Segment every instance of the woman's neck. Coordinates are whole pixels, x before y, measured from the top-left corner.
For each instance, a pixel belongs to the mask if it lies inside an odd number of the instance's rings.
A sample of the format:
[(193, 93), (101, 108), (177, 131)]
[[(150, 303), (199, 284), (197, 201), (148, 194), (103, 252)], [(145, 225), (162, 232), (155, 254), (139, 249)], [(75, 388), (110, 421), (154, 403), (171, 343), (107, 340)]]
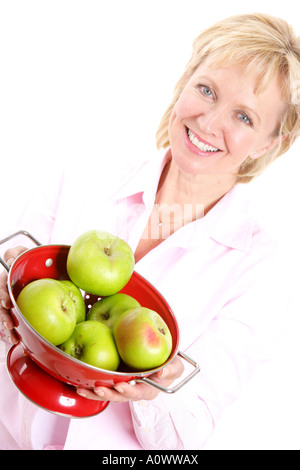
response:
[(156, 247), (167, 238), (184, 225), (202, 217), (234, 186), (234, 181), (225, 183), (225, 179), (219, 180), (209, 175), (201, 175), (195, 176), (182, 173), (171, 159), (165, 166), (160, 179), (154, 206), (145, 229), (135, 253), (136, 262), (142, 258), (151, 250)]
[[(203, 175), (193, 175), (182, 172), (172, 160), (166, 164), (162, 173), (157, 191), (156, 204), (163, 205), (163, 204), (172, 206), (178, 204), (182, 206), (189, 205), (192, 210), (193, 220), (207, 213), (234, 185), (236, 181), (235, 177), (224, 175), (213, 175), (209, 174)], [(202, 211), (199, 212), (200, 207), (202, 207)]]

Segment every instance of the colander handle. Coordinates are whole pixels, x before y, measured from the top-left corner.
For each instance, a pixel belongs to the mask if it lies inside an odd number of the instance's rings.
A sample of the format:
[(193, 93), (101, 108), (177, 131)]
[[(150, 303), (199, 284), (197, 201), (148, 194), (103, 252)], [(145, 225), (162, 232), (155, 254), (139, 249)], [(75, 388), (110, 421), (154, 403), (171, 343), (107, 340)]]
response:
[[(19, 232), (14, 233), (0, 241), (0, 246), (5, 243), (14, 238), (15, 238), (20, 235), (23, 235), (29, 238), (38, 246), (42, 245), (41, 244), (39, 241), (28, 232), (23, 230), (17, 231)], [(6, 270), (8, 272), (10, 268), (9, 267), (6, 262), (2, 259), (1, 255), (0, 257), (0, 262), (2, 265)]]
[(171, 394), (176, 392), (183, 386), (193, 378), (196, 374), (200, 372), (200, 368), (198, 364), (188, 356), (182, 352), (178, 351), (178, 356), (179, 356), (183, 359), (189, 363), (194, 366), (194, 370), (186, 377), (178, 383), (172, 388), (167, 388), (162, 386), (150, 379), (146, 377), (138, 378), (134, 379), (134, 382), (143, 382), (156, 388), (166, 393)]

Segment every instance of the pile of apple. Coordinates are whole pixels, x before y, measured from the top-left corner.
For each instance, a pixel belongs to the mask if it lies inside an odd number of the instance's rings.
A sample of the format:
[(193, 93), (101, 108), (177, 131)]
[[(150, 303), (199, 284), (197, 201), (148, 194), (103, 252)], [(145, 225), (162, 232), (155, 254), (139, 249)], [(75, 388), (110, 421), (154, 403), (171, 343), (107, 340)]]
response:
[[(133, 272), (135, 262), (132, 250), (124, 240), (103, 231), (91, 230), (78, 237), (69, 250), (66, 267), (70, 280), (59, 280), (46, 278), (33, 281), (23, 288), (17, 299), (17, 304), (22, 314), (36, 331), (44, 338), (67, 354), (93, 366), (116, 372), (122, 362), (131, 369), (145, 371), (159, 366), (167, 360), (172, 350), (172, 337), (167, 325), (158, 313), (141, 305), (135, 298), (119, 291), (127, 284)], [(87, 313), (82, 292), (96, 295), (100, 298)]]

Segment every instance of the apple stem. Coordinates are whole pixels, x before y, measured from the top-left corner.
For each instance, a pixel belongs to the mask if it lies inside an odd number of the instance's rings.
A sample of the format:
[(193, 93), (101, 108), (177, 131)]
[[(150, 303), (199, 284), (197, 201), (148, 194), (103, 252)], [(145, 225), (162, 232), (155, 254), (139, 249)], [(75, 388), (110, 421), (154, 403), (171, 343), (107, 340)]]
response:
[(78, 346), (77, 346), (75, 348), (75, 354), (77, 358), (80, 358), (82, 354), (82, 347)]
[(109, 247), (105, 247), (104, 250), (105, 254), (108, 256), (112, 255), (111, 254), (110, 249)]
[(166, 333), (164, 328), (163, 328), (159, 328), (160, 334), (161, 332), (164, 336)]

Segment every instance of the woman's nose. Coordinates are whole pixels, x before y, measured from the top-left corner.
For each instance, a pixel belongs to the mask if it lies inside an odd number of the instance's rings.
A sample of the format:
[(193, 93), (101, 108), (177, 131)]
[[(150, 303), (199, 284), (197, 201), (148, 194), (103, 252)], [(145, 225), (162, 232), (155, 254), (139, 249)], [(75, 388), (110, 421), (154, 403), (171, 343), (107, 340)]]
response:
[(224, 122), (224, 112), (218, 108), (207, 110), (199, 115), (198, 120), (199, 125), (202, 131), (209, 135), (213, 135), (217, 137), (221, 135)]

